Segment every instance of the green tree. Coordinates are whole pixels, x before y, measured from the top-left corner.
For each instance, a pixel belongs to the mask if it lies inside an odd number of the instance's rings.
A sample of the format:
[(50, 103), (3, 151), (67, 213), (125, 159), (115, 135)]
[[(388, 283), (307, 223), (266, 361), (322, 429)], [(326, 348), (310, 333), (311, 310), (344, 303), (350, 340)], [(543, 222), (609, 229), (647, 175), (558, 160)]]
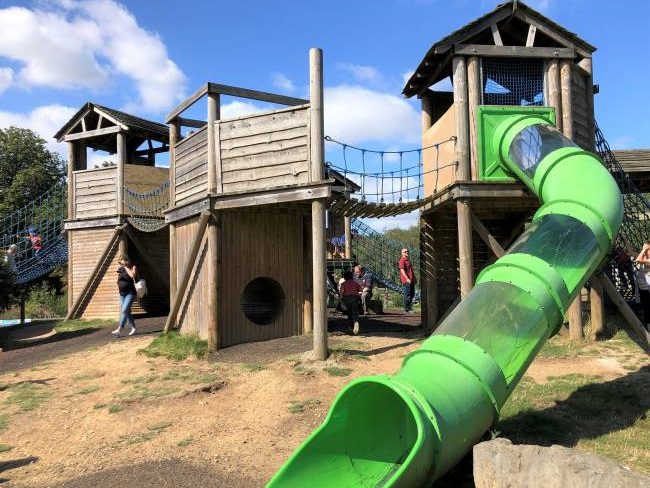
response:
[(0, 311), (9, 307), (10, 303), (11, 294), (14, 288), (14, 274), (6, 263), (4, 252), (0, 251)]
[(65, 165), (61, 156), (48, 150), (46, 146), (46, 141), (29, 129), (14, 127), (0, 129), (0, 218), (7, 215), (28, 203), (57, 184), (64, 181)]
[(401, 228), (393, 228), (384, 230), (384, 235), (388, 238), (397, 242), (401, 243), (401, 245), (407, 247), (412, 250), (419, 249), (419, 227), (415, 225), (405, 229)]

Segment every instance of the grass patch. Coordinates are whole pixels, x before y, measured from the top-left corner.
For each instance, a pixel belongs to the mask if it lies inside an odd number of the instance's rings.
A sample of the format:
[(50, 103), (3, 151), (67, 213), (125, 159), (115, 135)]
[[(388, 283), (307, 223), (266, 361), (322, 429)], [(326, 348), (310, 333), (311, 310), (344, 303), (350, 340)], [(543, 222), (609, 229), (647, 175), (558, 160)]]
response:
[(212, 373), (205, 373), (191, 379), (190, 382), (192, 384), (206, 384), (213, 383), (221, 378), (217, 375)]
[(599, 377), (572, 374), (549, 378), (547, 383), (539, 384), (529, 378), (524, 378), (503, 407), (500, 421), (496, 427), (502, 437), (506, 437), (519, 444), (535, 444), (547, 446), (555, 444), (582, 449), (612, 458), (645, 474), (650, 474), (650, 419), (647, 415), (650, 403), (647, 399), (647, 393), (650, 389), (650, 365), (608, 382)]
[(119, 404), (113, 403), (114, 404), (109, 404), (108, 409), (108, 413), (111, 414), (117, 413), (123, 410), (123, 406)]
[(193, 438), (191, 437), (187, 437), (177, 442), (176, 445), (179, 447), (186, 447), (190, 445), (193, 441)]
[(159, 376), (155, 375), (150, 375), (148, 376), (142, 376), (130, 378), (122, 379), (121, 382), (123, 384), (130, 384), (135, 385), (142, 384), (151, 383), (157, 380)]
[(0, 413), (0, 431), (2, 431), (6, 429), (8, 425), (9, 419), (9, 415), (5, 413)]
[(334, 366), (330, 366), (332, 367), (326, 367), (322, 369), (329, 374), (331, 376), (336, 376), (341, 377), (348, 376), (353, 370), (349, 368)]
[(48, 399), (50, 395), (42, 385), (36, 384), (28, 381), (14, 385), (8, 388), (9, 394), (8, 398), (5, 401), (6, 404), (16, 406), (23, 412), (34, 410)]
[(90, 372), (76, 375), (72, 377), (72, 380), (76, 382), (81, 381), (85, 381), (95, 379), (97, 379), (106, 375), (106, 373), (105, 372), (97, 371), (92, 371), (94, 372)]
[(359, 351), (366, 350), (368, 346), (363, 342), (358, 340), (344, 339), (339, 339), (330, 344), (330, 352), (340, 352)]
[(34, 372), (47, 370), (49, 366), (53, 364), (52, 362), (45, 362), (38, 364), (38, 365), (31, 368), (32, 369), (29, 370)]
[(267, 368), (267, 367), (263, 365), (254, 363), (245, 363), (241, 365), (241, 367), (244, 371), (251, 372), (257, 372), (268, 369)]
[(288, 409), (290, 413), (295, 414), (301, 413), (308, 409), (313, 408), (321, 404), (321, 401), (317, 399), (308, 399), (303, 401), (291, 401)]
[(293, 372), (298, 375), (303, 376), (311, 376), (314, 374), (314, 370), (309, 368), (304, 367), (303, 365), (297, 364), (292, 369)]
[(150, 398), (157, 398), (169, 395), (178, 392), (180, 388), (170, 387), (164, 387), (152, 388), (145, 386), (135, 385), (132, 389), (122, 393), (115, 394), (114, 398), (119, 401), (130, 402), (128, 403), (139, 401)]
[(100, 386), (96, 385), (90, 385), (85, 387), (84, 387), (76, 391), (75, 392), (76, 395), (85, 395), (93, 393), (100, 390), (101, 388)]
[(158, 422), (158, 423), (148, 426), (146, 432), (144, 432), (129, 436), (120, 436), (119, 440), (115, 443), (114, 447), (127, 446), (147, 442), (153, 439), (173, 424), (170, 422)]
[(164, 357), (174, 360), (184, 360), (191, 356), (202, 358), (207, 355), (207, 340), (201, 340), (196, 334), (181, 334), (175, 331), (172, 331), (166, 334), (162, 334), (157, 337), (145, 348), (138, 350), (138, 354), (142, 354), (148, 357)]
[(150, 431), (157, 431), (159, 432), (164, 430), (168, 428), (173, 425), (173, 422), (162, 421), (157, 423), (156, 423), (149, 426), (146, 428)]
[(98, 403), (93, 406), (94, 409), (97, 410), (102, 409), (108, 406), (108, 404), (104, 403)]
[(57, 333), (72, 332), (87, 330), (95, 330), (110, 326), (118, 325), (116, 321), (112, 320), (99, 319), (91, 320), (73, 319), (75, 320), (64, 320), (53, 327)]
[(10, 451), (13, 449), (13, 446), (8, 445), (4, 444), (0, 444), (0, 453), (2, 453)]

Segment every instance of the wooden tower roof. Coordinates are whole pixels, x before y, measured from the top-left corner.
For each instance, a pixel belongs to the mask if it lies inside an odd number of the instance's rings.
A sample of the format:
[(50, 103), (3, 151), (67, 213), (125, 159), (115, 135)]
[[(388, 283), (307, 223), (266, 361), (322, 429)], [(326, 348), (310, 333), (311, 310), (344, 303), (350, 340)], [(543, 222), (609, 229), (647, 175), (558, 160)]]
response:
[(596, 48), (576, 35), (520, 1), (514, 0), (498, 5), (494, 10), (471, 22), (433, 44), (403, 89), (402, 94), (407, 98), (424, 93), (427, 88), (451, 74), (451, 59), (454, 54), (489, 56), (548, 57), (572, 57), (579, 58), (590, 57)]
[(114, 109), (90, 102), (86, 102), (54, 136), (59, 142), (68, 141), (83, 140), (87, 147), (112, 153), (116, 153), (116, 139), (114, 135), (119, 131), (127, 132), (127, 150), (133, 151), (146, 141), (156, 141), (167, 146), (169, 139), (169, 130), (166, 125), (148, 120)]

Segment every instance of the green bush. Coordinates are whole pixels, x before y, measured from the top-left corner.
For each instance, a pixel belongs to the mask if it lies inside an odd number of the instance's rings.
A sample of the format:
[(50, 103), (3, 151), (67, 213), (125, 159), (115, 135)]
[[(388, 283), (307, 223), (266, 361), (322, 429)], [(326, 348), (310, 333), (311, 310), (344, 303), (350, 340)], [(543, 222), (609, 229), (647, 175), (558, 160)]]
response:
[(57, 294), (56, 290), (44, 282), (34, 286), (30, 291), (30, 295), (25, 306), (26, 316), (32, 318), (52, 318), (65, 316), (67, 312), (67, 294)]

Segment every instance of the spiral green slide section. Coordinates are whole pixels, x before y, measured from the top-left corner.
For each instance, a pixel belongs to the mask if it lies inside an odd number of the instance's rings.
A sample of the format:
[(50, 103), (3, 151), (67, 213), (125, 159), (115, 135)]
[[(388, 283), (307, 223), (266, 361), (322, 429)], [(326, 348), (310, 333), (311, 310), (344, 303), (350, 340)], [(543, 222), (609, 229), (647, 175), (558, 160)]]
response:
[(423, 344), (421, 348), (408, 356), (398, 374), (358, 378), (340, 391), (325, 420), (295, 452), (269, 482), (267, 487), (426, 487), (451, 468), (498, 419), (500, 409), (545, 341), (559, 329), (565, 311), (590, 275), (600, 266), (611, 247), (622, 220), (622, 197), (615, 182), (598, 157), (576, 146), (553, 127), (548, 113), (536, 108), (510, 107), (479, 107), (482, 158), (497, 160), (505, 172), (521, 180), (543, 202), (530, 225), (503, 257), (481, 272), (472, 291)]

